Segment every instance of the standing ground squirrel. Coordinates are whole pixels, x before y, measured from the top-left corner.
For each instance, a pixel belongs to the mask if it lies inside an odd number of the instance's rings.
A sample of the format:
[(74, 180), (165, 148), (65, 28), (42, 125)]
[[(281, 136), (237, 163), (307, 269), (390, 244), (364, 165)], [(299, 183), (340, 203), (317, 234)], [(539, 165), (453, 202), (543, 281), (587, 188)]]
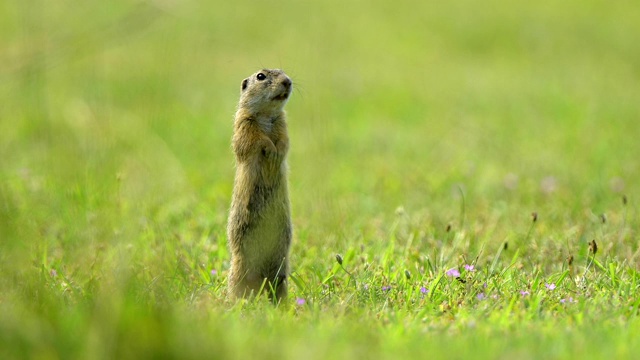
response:
[(288, 260), (292, 234), (288, 190), (286, 157), (289, 145), (284, 107), (292, 90), (292, 80), (281, 70), (264, 69), (243, 80), (241, 86), (241, 94), (235, 118), (232, 145), (236, 161), (236, 171), (232, 200), (227, 229), (228, 241), (231, 254), (231, 264), (229, 274), (229, 293), (236, 297), (255, 295), (263, 288), (275, 302), (286, 297), (287, 289)]

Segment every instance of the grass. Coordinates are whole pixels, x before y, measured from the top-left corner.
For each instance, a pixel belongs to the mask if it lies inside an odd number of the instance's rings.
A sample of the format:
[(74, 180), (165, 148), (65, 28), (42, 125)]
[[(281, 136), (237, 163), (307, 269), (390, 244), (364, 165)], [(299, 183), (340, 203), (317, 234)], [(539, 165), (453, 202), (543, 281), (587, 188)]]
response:
[[(638, 214), (640, 67), (640, 16), (633, 1), (508, 2), (504, 1), (440, 3), (331, 1), (309, 4), (289, 0), (272, 4), (114, 1), (107, 3), (33, 0), (0, 4), (0, 358), (403, 358), (632, 358), (640, 351)], [(225, 229), (234, 171), (230, 148), (231, 124), (241, 80), (261, 67), (282, 67), (294, 80), (296, 90), (288, 105), (290, 137), (290, 188), (295, 230), (289, 300), (276, 309), (266, 301), (231, 303), (225, 297), (228, 262)]]

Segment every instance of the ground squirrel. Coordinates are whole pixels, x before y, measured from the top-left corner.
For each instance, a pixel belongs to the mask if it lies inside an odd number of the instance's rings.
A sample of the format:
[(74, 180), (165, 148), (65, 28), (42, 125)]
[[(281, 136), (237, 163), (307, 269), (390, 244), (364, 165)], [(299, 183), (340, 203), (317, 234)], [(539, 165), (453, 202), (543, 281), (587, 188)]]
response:
[(236, 161), (236, 172), (227, 230), (229, 247), (231, 254), (231, 264), (229, 274), (229, 286), (230, 294), (236, 297), (256, 295), (262, 289), (275, 301), (279, 301), (287, 295), (288, 260), (292, 234), (288, 190), (286, 157), (289, 145), (284, 107), (292, 90), (292, 80), (281, 70), (263, 69), (242, 81), (240, 99), (235, 117), (232, 145)]

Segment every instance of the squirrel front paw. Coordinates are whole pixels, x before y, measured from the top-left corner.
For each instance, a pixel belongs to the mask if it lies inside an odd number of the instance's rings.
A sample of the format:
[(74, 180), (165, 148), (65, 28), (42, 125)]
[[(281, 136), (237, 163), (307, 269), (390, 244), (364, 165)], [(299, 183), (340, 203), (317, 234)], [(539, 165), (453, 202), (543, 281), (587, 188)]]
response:
[(276, 147), (272, 144), (268, 144), (268, 145), (263, 146), (261, 150), (262, 156), (269, 160), (278, 158), (278, 152)]

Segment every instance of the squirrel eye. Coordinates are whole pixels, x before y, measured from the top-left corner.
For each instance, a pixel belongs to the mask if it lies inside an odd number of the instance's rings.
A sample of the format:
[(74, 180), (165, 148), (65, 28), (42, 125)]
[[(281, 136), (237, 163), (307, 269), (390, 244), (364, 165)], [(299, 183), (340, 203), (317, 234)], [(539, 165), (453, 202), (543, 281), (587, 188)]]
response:
[(257, 76), (257, 80), (261, 81), (266, 79), (266, 76), (262, 73), (258, 73)]

